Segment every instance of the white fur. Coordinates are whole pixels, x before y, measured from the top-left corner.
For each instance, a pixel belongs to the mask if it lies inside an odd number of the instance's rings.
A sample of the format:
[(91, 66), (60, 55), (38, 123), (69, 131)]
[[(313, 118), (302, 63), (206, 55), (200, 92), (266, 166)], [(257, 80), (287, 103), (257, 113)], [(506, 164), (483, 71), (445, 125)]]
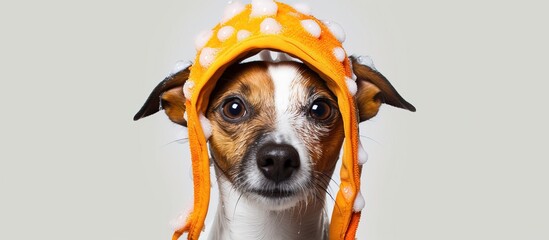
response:
[[(311, 204), (305, 209), (281, 211), (273, 211), (266, 209), (266, 206), (250, 199), (246, 196), (235, 190), (231, 184), (223, 174), (218, 174), (218, 179), (220, 196), (220, 200), (213, 226), (209, 234), (208, 240), (217, 240), (221, 239), (226, 240), (255, 239), (282, 240), (295, 239), (327, 239), (328, 219), (326, 212), (322, 210), (322, 206)], [(303, 219), (296, 222), (297, 217)]]
[[(305, 91), (293, 84), (298, 78), (297, 66), (283, 63), (269, 63), (268, 72), (274, 84), (274, 103), (276, 114), (276, 123), (273, 139), (276, 143), (282, 143), (291, 145), (297, 150), (300, 160), (300, 169), (294, 173), (289, 181), (279, 183), (278, 188), (296, 190), (301, 193), (294, 196), (276, 199), (264, 197), (253, 193), (243, 193), (232, 185), (225, 175), (216, 169), (218, 183), (220, 195), (220, 200), (214, 223), (209, 235), (209, 240), (220, 239), (228, 240), (249, 239), (263, 239), (276, 240), (299, 239), (327, 239), (327, 233), (329, 224), (324, 205), (324, 196), (318, 201), (308, 201), (307, 196), (309, 189), (305, 188), (310, 180), (311, 162), (307, 149), (302, 141), (298, 137), (295, 126), (306, 120), (295, 112), (295, 98), (292, 98), (292, 92), (298, 91)], [(252, 164), (246, 169), (241, 170), (247, 175), (242, 179), (252, 189), (264, 189), (266, 183), (265, 178), (256, 166)], [(271, 58), (271, 52), (264, 52), (268, 54)], [(304, 92), (299, 92), (296, 94), (307, 94)]]
[(299, 154), (301, 167), (299, 171), (296, 173), (294, 182), (306, 184), (305, 183), (309, 177), (309, 172), (311, 168), (310, 163), (310, 158), (307, 149), (298, 137), (294, 127), (300, 123), (296, 122), (296, 119), (301, 119), (295, 117), (290, 110), (292, 106), (292, 98), (290, 94), (298, 89), (292, 89), (292, 82), (297, 78), (298, 72), (294, 65), (280, 64), (276, 65), (270, 65), (268, 69), (269, 73), (274, 84), (274, 91), (275, 105), (277, 117), (276, 126), (276, 131), (278, 134), (275, 138), (276, 143), (286, 143), (291, 145), (296, 149)]
[[(294, 125), (300, 124), (294, 119), (300, 119), (295, 117), (289, 109), (292, 107), (292, 103), (290, 93), (296, 89), (292, 90), (292, 81), (297, 77), (297, 70), (294, 66), (286, 64), (278, 64), (274, 65), (270, 65), (268, 69), (274, 84), (274, 92), (276, 116), (276, 134), (272, 135), (274, 142), (281, 144), (288, 144), (294, 147), (299, 154), (300, 162), (300, 169), (292, 175), (291, 179), (278, 185), (280, 189), (285, 190), (304, 192), (303, 186), (306, 186), (310, 178), (311, 161), (306, 147), (303, 143), (297, 136)], [(294, 197), (290, 197), (273, 200), (273, 199), (260, 196), (255, 197), (256, 201), (262, 203), (264, 209), (275, 211), (283, 210), (295, 205), (298, 202), (304, 200), (305, 195), (301, 194)], [(265, 186), (265, 178), (256, 166), (252, 166), (248, 169), (243, 169), (247, 176), (244, 180), (251, 189), (263, 189)]]

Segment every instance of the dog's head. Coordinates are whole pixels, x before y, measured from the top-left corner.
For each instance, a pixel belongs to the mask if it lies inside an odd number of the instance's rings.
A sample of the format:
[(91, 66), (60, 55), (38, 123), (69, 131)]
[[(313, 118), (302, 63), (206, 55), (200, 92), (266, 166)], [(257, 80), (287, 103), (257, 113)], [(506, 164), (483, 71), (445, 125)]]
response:
[[(259, 204), (267, 209), (276, 210), (286, 209), (305, 199), (322, 197), (335, 167), (344, 137), (342, 117), (338, 109), (337, 99), (320, 76), (304, 64), (295, 61), (267, 62), (257, 62), (238, 63), (228, 67), (218, 81), (215, 88), (211, 94), (206, 114), (212, 129), (212, 135), (209, 139), (210, 152), (218, 174), (228, 181), (242, 196)], [(357, 58), (351, 57), (353, 71), (357, 80), (356, 106), (360, 121), (368, 120), (376, 115), (382, 103), (414, 111), (414, 107), (403, 99), (383, 75)], [(184, 69), (167, 78), (157, 86), (141, 110), (136, 114), (135, 119), (145, 117), (163, 108), (170, 119), (175, 123), (186, 126), (183, 86), (189, 75), (189, 69)]]

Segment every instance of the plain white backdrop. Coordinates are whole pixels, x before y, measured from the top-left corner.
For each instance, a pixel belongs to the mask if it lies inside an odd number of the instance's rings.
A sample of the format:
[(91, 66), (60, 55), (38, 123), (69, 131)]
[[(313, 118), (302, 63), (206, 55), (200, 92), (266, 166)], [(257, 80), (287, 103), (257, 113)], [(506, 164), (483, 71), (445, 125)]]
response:
[[(377, 118), (360, 126), (370, 158), (362, 177), (366, 205), (357, 239), (386, 240), (549, 239), (549, 193), (548, 114), (547, 105), (549, 40), (547, 2), (531, 0), (519, 1), (464, 0), (458, 1), (404, 0), (328, 1), (308, 1), (316, 17), (339, 22), (347, 32), (346, 49), (350, 54), (371, 55), (376, 66), (419, 111), (412, 113), (384, 106)], [(191, 205), (192, 195), (188, 144), (172, 142), (183, 137), (185, 130), (171, 123), (162, 113), (135, 123), (131, 119), (155, 85), (166, 76), (177, 60), (192, 60), (194, 56), (194, 35), (218, 23), (226, 1), (215, 0), (105, 1), (3, 1), (0, 11), (0, 239), (46, 239), (121, 240), (170, 239), (172, 232), (168, 223)]]

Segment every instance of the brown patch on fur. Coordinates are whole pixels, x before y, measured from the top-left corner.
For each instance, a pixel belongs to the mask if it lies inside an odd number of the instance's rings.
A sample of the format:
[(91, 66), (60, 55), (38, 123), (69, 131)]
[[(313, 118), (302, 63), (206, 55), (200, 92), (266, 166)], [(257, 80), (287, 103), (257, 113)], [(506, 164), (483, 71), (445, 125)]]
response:
[[(251, 63), (230, 66), (221, 77), (210, 97), (210, 105), (208, 108), (207, 118), (211, 120), (213, 134), (209, 141), (216, 164), (227, 176), (230, 180), (234, 180), (237, 173), (235, 168), (243, 158), (248, 148), (254, 144), (256, 140), (261, 134), (272, 131), (275, 125), (273, 116), (275, 116), (275, 109), (272, 104), (274, 97), (273, 93), (274, 87), (267, 70), (267, 64), (260, 62), (255, 62)], [(239, 97), (247, 107), (245, 120), (238, 123), (231, 123), (223, 120), (220, 110), (227, 99), (233, 97)]]
[(162, 106), (165, 110), (165, 112), (171, 121), (181, 125), (186, 126), (186, 121), (184, 118), (184, 113), (186, 108), (185, 105), (185, 98), (181, 88), (173, 88), (163, 93), (162, 97)]
[(377, 114), (382, 103), (379, 97), (380, 89), (373, 84), (366, 81), (357, 81), (357, 93), (355, 96), (356, 101), (359, 108), (359, 112), (360, 120), (363, 121), (367, 120), (373, 117)]
[(190, 72), (189, 67), (180, 71), (167, 77), (155, 87), (140, 110), (134, 115), (134, 121), (151, 115), (157, 112), (161, 109), (164, 109), (169, 118), (174, 122), (183, 126), (187, 125), (187, 121), (183, 118), (185, 110), (185, 98), (182, 91), (182, 87), (188, 79)]
[[(273, 133), (276, 123), (276, 111), (274, 95), (274, 85), (270, 76), (267, 63), (261, 62), (253, 62), (229, 67), (220, 79), (210, 97), (210, 105), (208, 109), (207, 118), (211, 120), (213, 134), (209, 140), (212, 154), (216, 165), (233, 183), (239, 176), (241, 161), (245, 160), (247, 151), (259, 141), (263, 135)], [(287, 121), (291, 122), (299, 138), (308, 150), (313, 172), (311, 181), (321, 184), (324, 189), (327, 184), (337, 162), (344, 137), (342, 118), (338, 110), (337, 99), (327, 86), (324, 80), (315, 72), (311, 70), (303, 64), (294, 62), (284, 62), (279, 64), (295, 65), (298, 73), (290, 86), (291, 107), (287, 110), (291, 115)], [(225, 102), (234, 97), (239, 97), (247, 106), (247, 116), (241, 121), (234, 123), (224, 120), (220, 110)], [(331, 107), (332, 114), (326, 121), (319, 121), (308, 115), (312, 104), (316, 99), (324, 99)]]
[(355, 56), (350, 57), (352, 64), (353, 71), (357, 78), (357, 86), (358, 88), (356, 97), (358, 110), (359, 110), (360, 122), (365, 121), (373, 117), (378, 113), (381, 103), (385, 103), (396, 107), (406, 109), (414, 112), (416, 111), (415, 107), (404, 99), (400, 95), (387, 79), (379, 72), (365, 65), (359, 63), (359, 62)]

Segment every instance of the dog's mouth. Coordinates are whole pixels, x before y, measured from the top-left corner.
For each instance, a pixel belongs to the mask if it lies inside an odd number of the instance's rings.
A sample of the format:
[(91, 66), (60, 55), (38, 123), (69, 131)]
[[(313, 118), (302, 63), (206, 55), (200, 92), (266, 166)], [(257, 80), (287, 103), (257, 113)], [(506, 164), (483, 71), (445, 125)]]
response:
[(252, 189), (251, 192), (267, 198), (283, 198), (292, 197), (296, 195), (296, 193), (295, 191), (279, 189), (280, 188), (275, 188), (273, 189)]

